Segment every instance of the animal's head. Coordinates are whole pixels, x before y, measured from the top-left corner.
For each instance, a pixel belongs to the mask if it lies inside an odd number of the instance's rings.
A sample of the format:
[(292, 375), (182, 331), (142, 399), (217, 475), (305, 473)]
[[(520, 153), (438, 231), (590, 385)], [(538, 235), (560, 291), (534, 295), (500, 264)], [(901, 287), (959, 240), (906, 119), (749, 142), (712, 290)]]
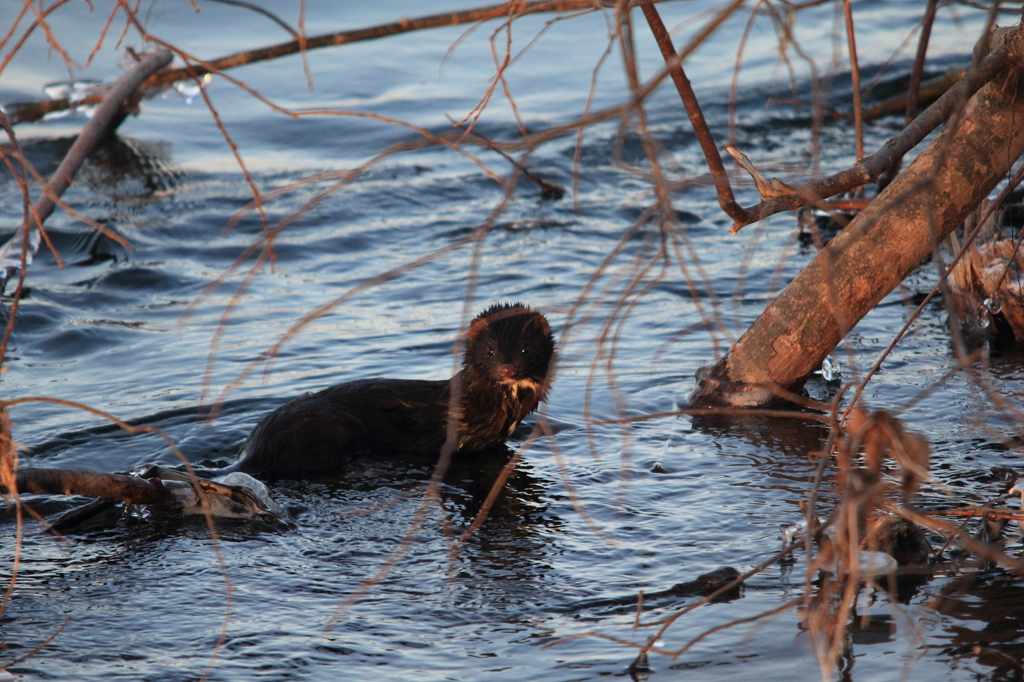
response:
[(478, 376), (485, 376), (491, 381), (516, 387), (529, 387), (539, 393), (543, 392), (554, 353), (555, 345), (548, 323), (544, 316), (523, 304), (506, 304), (493, 305), (472, 321), (468, 333), (465, 364), (468, 371)]

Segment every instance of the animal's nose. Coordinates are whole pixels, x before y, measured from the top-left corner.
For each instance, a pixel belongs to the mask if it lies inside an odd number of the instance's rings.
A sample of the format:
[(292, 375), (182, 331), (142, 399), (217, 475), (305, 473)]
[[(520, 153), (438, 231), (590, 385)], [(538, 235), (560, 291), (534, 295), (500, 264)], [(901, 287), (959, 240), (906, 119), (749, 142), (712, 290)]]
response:
[(509, 364), (503, 364), (497, 367), (498, 376), (503, 380), (510, 380), (515, 378), (515, 369), (513, 365)]

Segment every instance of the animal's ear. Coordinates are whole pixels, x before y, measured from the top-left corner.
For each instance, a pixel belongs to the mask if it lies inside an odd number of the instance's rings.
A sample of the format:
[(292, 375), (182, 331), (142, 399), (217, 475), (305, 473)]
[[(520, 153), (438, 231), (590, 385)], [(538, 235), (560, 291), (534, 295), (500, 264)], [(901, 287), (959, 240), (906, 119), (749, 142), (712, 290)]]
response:
[(550, 328), (546, 319), (544, 316), (534, 312), (530, 321), (530, 324), (538, 328), (544, 335), (550, 336), (551, 334)]
[(469, 342), (472, 343), (474, 339), (478, 336), (487, 328), (488, 324), (483, 315), (472, 320), (470, 324), (467, 336)]

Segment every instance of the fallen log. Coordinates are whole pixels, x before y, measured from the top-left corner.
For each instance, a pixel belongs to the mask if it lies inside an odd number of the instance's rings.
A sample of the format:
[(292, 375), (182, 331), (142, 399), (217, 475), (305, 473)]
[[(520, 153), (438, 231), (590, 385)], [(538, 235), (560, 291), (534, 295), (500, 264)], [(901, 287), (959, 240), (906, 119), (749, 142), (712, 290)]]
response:
[[(1019, 59), (1006, 73), (978, 90), (961, 113), (900, 176), (849, 224), (780, 294), (717, 364), (698, 372), (698, 384), (690, 396), (691, 407), (727, 405), (748, 406), (770, 403), (785, 391), (797, 390), (852, 327), (898, 284), (990, 193), (1024, 151), (1021, 123), (1024, 118), (1024, 70)], [(1021, 40), (1022, 27), (994, 30), (989, 45)]]

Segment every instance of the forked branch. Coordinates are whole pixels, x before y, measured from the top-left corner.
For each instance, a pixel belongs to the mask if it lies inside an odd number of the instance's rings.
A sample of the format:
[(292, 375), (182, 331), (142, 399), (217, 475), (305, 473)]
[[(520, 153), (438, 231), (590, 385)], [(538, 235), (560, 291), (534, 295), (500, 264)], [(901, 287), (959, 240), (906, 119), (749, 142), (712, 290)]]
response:
[(1024, 28), (1001, 29), (982, 38), (975, 50), (984, 50), (991, 45), (997, 45), (984, 58), (975, 62), (962, 78), (926, 110), (874, 153), (853, 166), (826, 178), (794, 187), (773, 180), (758, 184), (775, 188), (784, 187), (789, 191), (762, 192), (761, 203), (747, 208), (740, 207), (734, 199), (719, 153), (692, 89), (681, 67), (681, 55), (676, 54), (656, 8), (650, 4), (643, 4), (642, 8), (662, 52), (705, 156), (719, 196), (719, 203), (735, 223), (729, 232), (735, 233), (745, 226), (778, 213), (797, 209), (875, 181), (945, 121), (985, 85), (1014, 67), (1024, 64)]

